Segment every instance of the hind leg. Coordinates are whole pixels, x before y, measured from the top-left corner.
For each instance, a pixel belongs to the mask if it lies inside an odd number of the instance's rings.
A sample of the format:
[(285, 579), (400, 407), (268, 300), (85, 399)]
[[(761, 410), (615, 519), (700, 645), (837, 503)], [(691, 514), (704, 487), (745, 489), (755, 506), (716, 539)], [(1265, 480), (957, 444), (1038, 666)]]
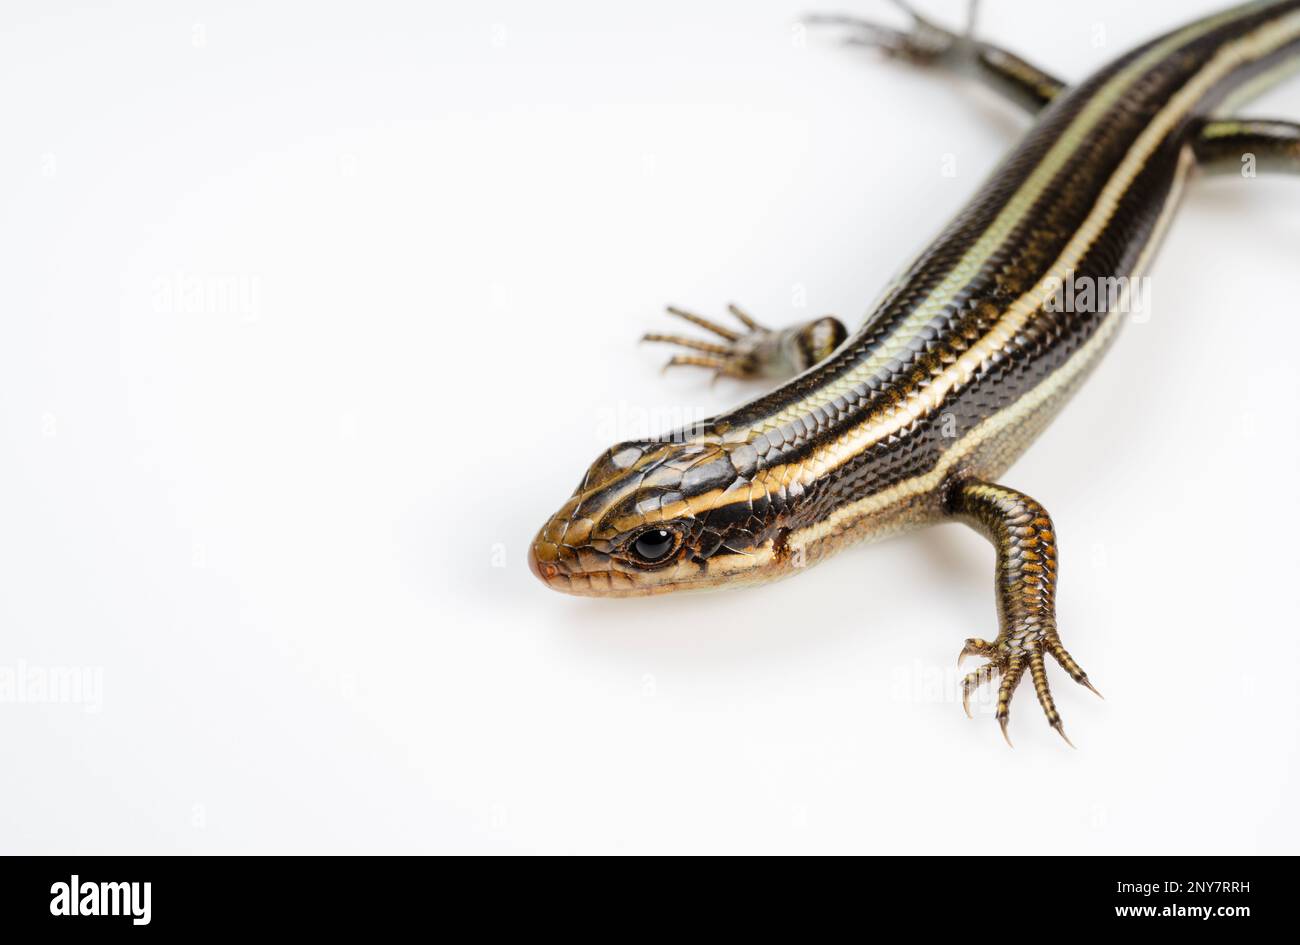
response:
[(971, 0), (969, 20), (964, 34), (959, 34), (928, 19), (903, 0), (892, 0), (912, 19), (910, 30), (901, 31), (859, 18), (841, 15), (815, 15), (807, 19), (808, 23), (848, 27), (852, 31), (845, 41), (853, 44), (878, 49), (891, 56), (905, 59), (920, 65), (938, 65), (954, 73), (971, 76), (1031, 112), (1038, 112), (1066, 88), (1065, 83), (1012, 52), (974, 38), (973, 31), (977, 0)]
[(1212, 175), (1239, 174), (1244, 177), (1251, 177), (1257, 172), (1300, 174), (1300, 124), (1284, 121), (1256, 119), (1224, 119), (1207, 121), (1193, 140), (1193, 148), (1199, 166)]

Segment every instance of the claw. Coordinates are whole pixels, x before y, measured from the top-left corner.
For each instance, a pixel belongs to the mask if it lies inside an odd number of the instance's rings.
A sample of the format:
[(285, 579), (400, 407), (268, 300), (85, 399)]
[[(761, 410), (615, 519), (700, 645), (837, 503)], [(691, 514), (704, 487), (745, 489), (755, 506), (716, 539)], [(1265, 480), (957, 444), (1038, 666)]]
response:
[(712, 354), (727, 355), (731, 350), (726, 346), (698, 340), (678, 335), (655, 333), (648, 333), (642, 336), (642, 342), (659, 342), (675, 344), (688, 348)]
[(675, 355), (664, 365), (663, 372), (675, 366), (695, 366), (713, 369), (721, 374), (727, 367), (726, 363), (718, 358), (703, 357), (687, 355)]
[(1009, 703), (1020, 681), (1025, 669), (1025, 664), (1021, 656), (1011, 656), (1007, 660), (1002, 681), (999, 688), (997, 709), (995, 714), (1001, 726), (1003, 734), (1009, 745), (1011, 744), (1007, 730), (1007, 726), (1009, 719)]
[(712, 369), (720, 375), (743, 380), (785, 378), (793, 376), (830, 356), (844, 340), (848, 332), (836, 318), (827, 316), (776, 331), (766, 328), (733, 302), (727, 309), (740, 325), (734, 330), (675, 306), (667, 306), (667, 312), (719, 336), (708, 340), (692, 338), (685, 335), (653, 332), (643, 336), (642, 340), (675, 344), (702, 355), (678, 355), (668, 365), (693, 365)]
[(907, 33), (850, 15), (838, 14), (807, 14), (802, 19), (803, 23), (810, 26), (839, 26), (850, 27), (866, 35), (846, 37), (843, 41), (848, 44), (879, 48), (891, 54), (903, 51), (907, 44)]
[(970, 674), (963, 679), (962, 688), (962, 698), (964, 711), (968, 718), (973, 719), (973, 715), (970, 708), (969, 702), (972, 691), (980, 686), (979, 673), (978, 669), (976, 672)]
[(727, 305), (729, 312), (735, 317), (751, 332), (760, 332), (768, 330), (733, 303)]
[(674, 356), (665, 366), (665, 370), (671, 367), (685, 365), (705, 368), (714, 371), (713, 384), (722, 376), (744, 379), (762, 376), (763, 364), (757, 358), (755, 351), (771, 333), (735, 304), (729, 304), (728, 311), (743, 327), (743, 332), (731, 329), (694, 313), (674, 306), (667, 306), (667, 312), (717, 335), (721, 340), (703, 340), (680, 334), (652, 332), (644, 335), (641, 341), (674, 344), (700, 354), (687, 353)]
[(992, 680), (1001, 670), (1000, 664), (995, 661), (991, 661), (965, 677), (962, 682), (963, 706), (968, 718), (973, 718), (969, 703), (970, 695), (980, 686)]
[(733, 342), (739, 339), (739, 334), (693, 313), (671, 306), (667, 306), (667, 312), (683, 319)]
[[(911, 30), (904, 31), (880, 25), (869, 20), (842, 14), (816, 14), (805, 16), (802, 21), (809, 25), (832, 25), (847, 26), (859, 31), (859, 35), (845, 38), (846, 43), (879, 49), (888, 55), (906, 57), (918, 62), (929, 62), (962, 38), (925, 16), (904, 0), (891, 0), (911, 21)], [(968, 16), (968, 34), (973, 31), (974, 15), (972, 10)]]
[(974, 717), (971, 711), (969, 703), (971, 693), (977, 688), (980, 683), (978, 679), (972, 680), (972, 677), (976, 677), (978, 673), (972, 673), (966, 679), (963, 684), (963, 708), (968, 718), (973, 719)]
[(968, 655), (986, 655), (990, 647), (986, 640), (978, 638), (970, 638), (965, 641), (962, 649), (959, 654), (957, 664), (959, 668), (964, 660)]
[[(907, 0), (891, 0), (892, 4), (912, 20), (915, 25), (926, 31), (932, 31), (948, 39), (952, 36), (952, 32), (922, 13)], [(973, 36), (975, 24), (978, 16), (979, 0), (968, 0), (965, 33), (967, 37)]]
[(906, 0), (890, 0), (890, 2), (912, 20), (915, 24), (929, 29), (942, 30), (941, 27), (929, 20)]
[(866, 30), (864, 35), (846, 37), (842, 42), (847, 45), (856, 46), (879, 50), (888, 56), (898, 56), (904, 54), (907, 48), (907, 38), (906, 34), (883, 27), (873, 27)]
[(1047, 649), (1061, 666), (1066, 670), (1077, 683), (1087, 688), (1100, 698), (1105, 698), (1093, 685), (1084, 672), (1065, 649), (1058, 639), (1050, 636), (1046, 643)]
[(1041, 706), (1051, 726), (1057, 730), (1069, 744), (1069, 739), (1065, 736), (1061, 720), (1056, 708), (1047, 679), (1044, 656), (1040, 648), (1035, 647), (1029, 651), (1028, 659), (1030, 672), (1035, 690)]
[(800, 17), (800, 22), (809, 25), (834, 25), (851, 26), (867, 28), (872, 28), (876, 25), (862, 18), (846, 14), (810, 13)]
[[(1003, 681), (999, 689), (996, 717), (1008, 745), (1014, 747), (1009, 737), (1009, 703), (1026, 668), (1030, 671), (1039, 698), (1051, 726), (1071, 748), (1077, 748), (1066, 734), (1047, 685), (1042, 651), (1030, 651), (1027, 661), (1020, 656), (1007, 657), (987, 652), (994, 647), (981, 639), (974, 638), (967, 641), (959, 656), (959, 663), (966, 656), (972, 654), (988, 655), (990, 661), (962, 678), (962, 706), (968, 718), (974, 718), (970, 705), (970, 696), (982, 685), (1004, 672)], [(1099, 696), (1102, 695), (1087, 681), (1086, 676), (1078, 681)]]

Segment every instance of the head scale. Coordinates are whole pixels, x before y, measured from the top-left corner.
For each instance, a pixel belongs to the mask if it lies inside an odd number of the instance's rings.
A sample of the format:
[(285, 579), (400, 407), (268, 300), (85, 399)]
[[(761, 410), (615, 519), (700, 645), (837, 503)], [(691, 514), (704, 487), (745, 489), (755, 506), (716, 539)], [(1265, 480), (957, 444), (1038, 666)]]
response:
[(542, 528), (529, 551), (530, 568), (546, 583), (557, 590), (588, 596), (637, 596), (767, 579), (785, 567), (778, 516), (764, 489), (753, 484), (758, 462), (754, 449), (744, 444), (721, 444), (715, 435), (684, 441), (626, 441), (610, 448), (593, 462), (574, 494)]

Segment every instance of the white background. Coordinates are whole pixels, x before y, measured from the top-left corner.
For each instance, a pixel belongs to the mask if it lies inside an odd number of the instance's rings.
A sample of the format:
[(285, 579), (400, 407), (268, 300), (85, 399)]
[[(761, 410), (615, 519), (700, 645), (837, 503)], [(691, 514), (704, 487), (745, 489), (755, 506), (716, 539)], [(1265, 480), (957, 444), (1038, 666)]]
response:
[[(1078, 399), (1005, 480), (1048, 505), (1062, 540), (1061, 630), (1108, 701), (1051, 676), (1076, 752), (1049, 730), (1027, 686), (1014, 703), (1010, 751), (988, 713), (968, 722), (957, 699), (954, 658), (965, 636), (995, 634), (991, 548), (957, 525), (847, 552), (800, 578), (758, 590), (628, 601), (570, 599), (544, 589), (525, 568), (526, 543), (608, 443), (713, 414), (758, 391), (657, 369), (668, 352), (634, 344), (670, 301), (716, 315), (734, 298), (774, 325), (834, 312), (855, 325), (886, 279), (953, 214), (1028, 123), (989, 92), (793, 29), (805, 2), (221, 4), (10, 3), (0, 18), (0, 425), (0, 667), (12, 683), (0, 706), (0, 850), (74, 853), (310, 851), (1087, 853), (1298, 852), (1296, 613), (1299, 179), (1197, 181), (1153, 274), (1151, 319), (1130, 326)], [(988, 2), (981, 31), (1073, 81), (1125, 49), (1216, 4), (1098, 0), (1077, 4)], [(84, 668), (103, 690), (58, 699), (13, 683)], [(1300, 80), (1251, 106), (1251, 113), (1300, 120)], [(884, 1), (850, 5), (850, 10), (901, 23)], [(933, 0), (931, 13), (960, 23), (963, 4)]]

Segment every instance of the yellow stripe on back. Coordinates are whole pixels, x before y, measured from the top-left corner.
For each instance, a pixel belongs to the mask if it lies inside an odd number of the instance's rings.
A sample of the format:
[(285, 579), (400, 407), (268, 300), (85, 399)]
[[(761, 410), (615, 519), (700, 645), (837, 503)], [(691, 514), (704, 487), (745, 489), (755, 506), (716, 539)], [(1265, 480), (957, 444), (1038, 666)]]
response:
[(1253, 10), (1239, 8), (1193, 23), (1160, 42), (1116, 74), (1087, 103), (992, 222), (938, 286), (908, 316), (865, 361), (804, 398), (746, 427), (728, 432), (725, 440), (751, 442), (759, 435), (789, 423), (833, 402), (882, 372), (892, 362), (904, 355), (926, 326), (932, 322), (1022, 222), (1074, 153), (1091, 137), (1098, 124), (1138, 79), (1179, 47)]

